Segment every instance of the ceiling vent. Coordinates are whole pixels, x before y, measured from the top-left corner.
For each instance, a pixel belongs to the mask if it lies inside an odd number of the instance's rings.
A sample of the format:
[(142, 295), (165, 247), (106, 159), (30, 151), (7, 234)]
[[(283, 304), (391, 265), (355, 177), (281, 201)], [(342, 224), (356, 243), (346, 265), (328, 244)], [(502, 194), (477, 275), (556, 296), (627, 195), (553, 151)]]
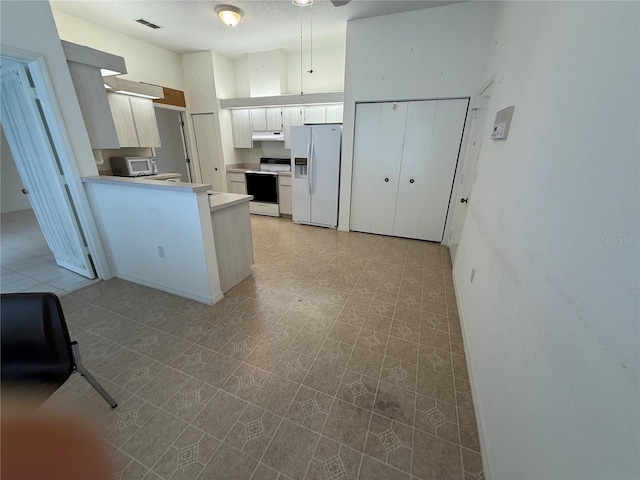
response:
[(153, 29), (156, 29), (163, 28), (159, 26), (144, 19), (141, 18), (134, 21), (143, 25)]

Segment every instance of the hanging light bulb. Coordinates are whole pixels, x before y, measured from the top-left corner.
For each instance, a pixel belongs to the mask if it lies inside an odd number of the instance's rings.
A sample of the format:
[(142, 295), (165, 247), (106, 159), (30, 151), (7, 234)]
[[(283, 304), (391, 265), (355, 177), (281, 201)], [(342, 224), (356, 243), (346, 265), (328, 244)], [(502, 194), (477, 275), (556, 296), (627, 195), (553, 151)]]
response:
[(314, 0), (292, 0), (292, 4), (298, 6), (307, 6), (312, 5), (313, 1)]

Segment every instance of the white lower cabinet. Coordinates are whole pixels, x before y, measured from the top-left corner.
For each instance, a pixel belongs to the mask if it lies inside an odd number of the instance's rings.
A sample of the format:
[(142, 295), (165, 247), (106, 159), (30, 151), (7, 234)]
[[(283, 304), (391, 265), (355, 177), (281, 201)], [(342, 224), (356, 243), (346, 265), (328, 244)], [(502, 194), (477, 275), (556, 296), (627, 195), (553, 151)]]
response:
[(356, 105), (356, 115), (350, 229), (359, 231), (441, 242), (455, 173), (468, 103), (466, 99), (452, 100), (370, 103)]
[(229, 193), (243, 194), (247, 194), (246, 187), (246, 182), (245, 178), (244, 173), (234, 172), (227, 172), (227, 185)]
[(292, 208), (291, 185), (291, 177), (284, 175), (279, 175), (278, 179), (279, 189), (278, 195), (279, 205), (280, 214), (285, 215), (292, 215)]

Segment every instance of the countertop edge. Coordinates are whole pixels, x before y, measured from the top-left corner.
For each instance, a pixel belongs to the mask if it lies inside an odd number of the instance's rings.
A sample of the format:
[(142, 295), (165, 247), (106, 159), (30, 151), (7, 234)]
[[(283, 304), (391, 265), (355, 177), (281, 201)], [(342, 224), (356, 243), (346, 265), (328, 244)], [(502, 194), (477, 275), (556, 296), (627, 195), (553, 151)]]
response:
[(217, 211), (236, 205), (248, 202), (253, 200), (253, 196), (249, 195), (226, 193), (218, 193), (209, 196), (210, 211), (213, 212)]
[(125, 186), (158, 189), (171, 189), (181, 191), (187, 191), (195, 193), (205, 192), (211, 189), (211, 184), (203, 184), (179, 182), (168, 182), (150, 179), (110, 176), (103, 175), (101, 176), (94, 176), (82, 177), (82, 183), (100, 183)]

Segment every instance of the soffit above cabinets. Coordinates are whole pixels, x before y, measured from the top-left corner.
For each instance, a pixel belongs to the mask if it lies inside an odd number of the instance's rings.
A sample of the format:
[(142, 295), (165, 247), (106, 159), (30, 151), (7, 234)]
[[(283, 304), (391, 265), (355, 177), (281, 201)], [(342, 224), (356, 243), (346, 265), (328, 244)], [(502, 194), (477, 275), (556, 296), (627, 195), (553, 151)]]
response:
[(112, 75), (117, 75), (126, 74), (127, 70), (124, 58), (119, 56), (81, 45), (62, 40), (61, 42), (67, 61), (69, 61), (99, 68), (103, 76)]
[(302, 96), (298, 94), (263, 97), (245, 98), (225, 99), (221, 100), (221, 106), (226, 109), (259, 107), (278, 106), (301, 105), (320, 104), (343, 103), (344, 97), (344, 92), (329, 92), (327, 93), (313, 93)]

